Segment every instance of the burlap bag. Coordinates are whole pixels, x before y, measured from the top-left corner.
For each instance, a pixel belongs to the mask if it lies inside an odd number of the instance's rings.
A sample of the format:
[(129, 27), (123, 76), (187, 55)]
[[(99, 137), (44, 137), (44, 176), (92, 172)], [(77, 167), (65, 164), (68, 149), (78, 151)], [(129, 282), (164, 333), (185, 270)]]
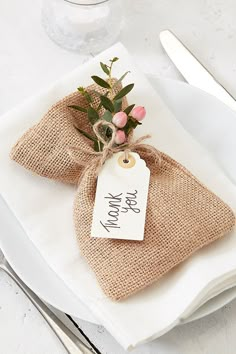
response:
[[(230, 231), (235, 226), (235, 217), (233, 211), (220, 199), (200, 183), (193, 175), (177, 162), (163, 153), (159, 152), (162, 162), (157, 166), (154, 157), (145, 153), (141, 147), (137, 146), (135, 150), (144, 158), (151, 172), (148, 200), (144, 241), (132, 241), (92, 238), (90, 234), (96, 188), (96, 171), (97, 167), (90, 142), (75, 129), (74, 124), (91, 133), (85, 114), (68, 108), (68, 105), (77, 104), (81, 106), (86, 106), (86, 100), (77, 92), (56, 103), (36, 126), (30, 129), (23, 135), (12, 149), (11, 158), (28, 169), (42, 176), (68, 183), (79, 183), (74, 204), (74, 221), (80, 249), (89, 264), (95, 273), (99, 283), (106, 295), (115, 300), (123, 299), (153, 283), (200, 248), (218, 239)], [(72, 146), (78, 149), (71, 154), (68, 148)], [(127, 105), (125, 99), (122, 105)]]

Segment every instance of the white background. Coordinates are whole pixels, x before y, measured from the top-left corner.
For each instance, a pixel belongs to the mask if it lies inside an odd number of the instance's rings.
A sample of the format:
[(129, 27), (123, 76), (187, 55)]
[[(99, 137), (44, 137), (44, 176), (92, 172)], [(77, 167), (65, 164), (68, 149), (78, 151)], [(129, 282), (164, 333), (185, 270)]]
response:
[[(158, 37), (160, 30), (169, 28), (177, 34), (191, 50), (223, 85), (236, 97), (236, 24), (235, 20), (236, 6), (236, 0), (125, 0), (125, 24), (120, 39), (133, 55), (143, 71), (158, 74), (163, 77), (182, 79), (161, 48)], [(0, 114), (13, 107), (63, 75), (89, 59), (94, 53), (85, 56), (63, 50), (50, 41), (42, 29), (40, 21), (41, 0), (0, 0)], [(0, 354), (60, 354), (65, 352), (40, 316), (21, 292), (4, 273), (0, 273)], [(134, 350), (133, 354), (236, 354), (236, 300), (217, 312), (203, 319), (190, 324), (179, 327), (154, 342)], [(89, 324), (81, 321), (81, 327), (103, 354), (124, 354), (123, 350), (102, 327)]]

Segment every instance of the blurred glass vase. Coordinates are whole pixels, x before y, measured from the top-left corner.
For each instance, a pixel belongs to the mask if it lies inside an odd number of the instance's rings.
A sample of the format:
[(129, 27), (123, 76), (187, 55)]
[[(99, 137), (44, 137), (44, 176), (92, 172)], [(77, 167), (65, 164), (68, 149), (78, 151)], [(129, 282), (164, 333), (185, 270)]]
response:
[(123, 0), (44, 0), (42, 8), (42, 23), (49, 37), (60, 46), (66, 49), (77, 51), (81, 53), (96, 53), (101, 51), (110, 46), (117, 38), (121, 29), (123, 17)]

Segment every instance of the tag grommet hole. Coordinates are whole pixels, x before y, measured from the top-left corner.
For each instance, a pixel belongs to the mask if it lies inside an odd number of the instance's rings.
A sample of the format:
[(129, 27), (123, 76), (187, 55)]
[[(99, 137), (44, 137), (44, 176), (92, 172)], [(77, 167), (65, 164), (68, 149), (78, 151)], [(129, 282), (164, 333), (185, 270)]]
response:
[(131, 168), (136, 164), (136, 160), (135, 160), (134, 156), (133, 156), (130, 154), (129, 153), (127, 157), (122, 154), (118, 159), (118, 164), (123, 168)]

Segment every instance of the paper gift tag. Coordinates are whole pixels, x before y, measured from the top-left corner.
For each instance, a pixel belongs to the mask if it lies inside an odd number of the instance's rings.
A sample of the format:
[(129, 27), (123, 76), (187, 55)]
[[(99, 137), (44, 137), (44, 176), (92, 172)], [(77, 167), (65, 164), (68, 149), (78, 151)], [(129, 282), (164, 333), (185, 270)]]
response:
[(129, 153), (127, 161), (123, 152), (118, 152), (106, 161), (99, 174), (97, 182), (97, 188), (96, 192), (91, 233), (91, 237), (102, 238), (106, 238), (130, 240), (143, 240), (144, 236), (145, 221), (147, 204), (148, 191), (149, 187), (150, 171), (147, 167), (145, 161), (141, 159), (137, 153)]

